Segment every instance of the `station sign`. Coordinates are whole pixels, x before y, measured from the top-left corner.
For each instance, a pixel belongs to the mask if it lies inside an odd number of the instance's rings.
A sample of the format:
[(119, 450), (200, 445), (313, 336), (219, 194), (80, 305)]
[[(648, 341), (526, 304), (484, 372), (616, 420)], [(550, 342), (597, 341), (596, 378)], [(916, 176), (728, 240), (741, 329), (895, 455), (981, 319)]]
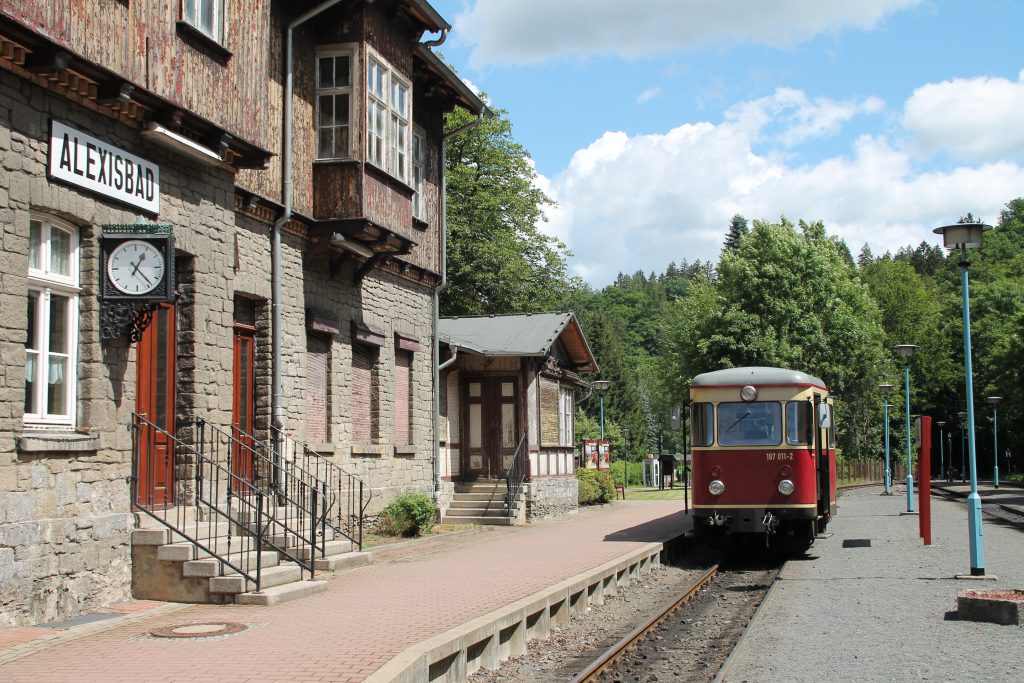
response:
[(108, 198), (140, 209), (151, 214), (158, 214), (160, 209), (160, 178), (158, 165), (56, 120), (51, 120), (48, 173), (51, 178), (82, 188)]

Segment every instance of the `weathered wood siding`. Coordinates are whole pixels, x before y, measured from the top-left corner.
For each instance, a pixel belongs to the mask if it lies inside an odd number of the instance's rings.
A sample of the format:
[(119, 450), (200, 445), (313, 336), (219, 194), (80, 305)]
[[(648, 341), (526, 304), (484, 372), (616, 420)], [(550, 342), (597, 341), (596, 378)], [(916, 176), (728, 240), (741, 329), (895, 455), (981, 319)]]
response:
[(241, 138), (266, 148), (278, 147), (265, 109), (270, 95), (268, 82), (280, 76), (270, 71), (270, 0), (249, 0), (227, 3), (228, 11), (225, 48), (233, 54), (226, 58), (197, 38), (187, 37), (180, 33), (176, 23), (180, 17), (180, 3), (175, 0), (121, 2), (117, 0), (4, 0), (3, 12), (25, 26), (40, 33), (69, 50), (116, 73), (123, 78), (213, 122)]

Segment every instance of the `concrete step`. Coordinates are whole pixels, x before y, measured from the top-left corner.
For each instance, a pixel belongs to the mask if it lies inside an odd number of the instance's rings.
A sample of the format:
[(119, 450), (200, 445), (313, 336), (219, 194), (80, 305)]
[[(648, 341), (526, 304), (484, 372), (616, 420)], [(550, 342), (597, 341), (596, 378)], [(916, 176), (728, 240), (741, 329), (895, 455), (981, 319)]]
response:
[[(290, 563), (288, 564), (268, 568), (262, 571), (261, 580), (264, 589), (301, 580), (303, 572), (299, 566)], [(235, 573), (210, 578), (210, 593), (221, 593), (236, 594), (255, 590), (255, 582), (246, 580), (242, 575)]]
[(323, 571), (332, 572), (340, 571), (366, 565), (370, 563), (372, 559), (372, 553), (368, 552), (350, 552), (347, 553), (324, 557), (314, 560), (314, 567), (317, 572)]
[(463, 517), (498, 517), (507, 516), (507, 511), (503, 508), (449, 508), (445, 516), (462, 518)]
[(488, 500), (484, 501), (478, 500), (473, 500), (469, 501), (456, 499), (451, 502), (448, 508), (463, 509), (503, 509), (504, 505), (504, 500)]
[[(233, 570), (220, 559), (208, 557), (200, 559), (183, 562), (182, 575), (188, 577), (214, 577), (223, 575), (226, 571), (231, 574)], [(233, 553), (223, 559), (250, 572), (255, 572), (257, 563), (257, 555), (255, 551), (240, 553)], [(280, 565), (280, 557), (277, 552), (269, 551), (264, 551), (258, 556), (263, 570)]]
[[(352, 542), (347, 540), (335, 540), (326, 542), (325, 547), (325, 556), (328, 557), (348, 553), (352, 550), (353, 546)], [(307, 547), (295, 548), (295, 553), (298, 558), (302, 560), (307, 560), (311, 553), (311, 549)], [(320, 554), (316, 553), (317, 557)]]
[(269, 606), (323, 592), (329, 587), (326, 581), (318, 580), (301, 580), (273, 587), (267, 587), (259, 593), (251, 592), (241, 593), (235, 596), (235, 604)]
[(497, 485), (491, 484), (457, 484), (455, 488), (455, 494), (490, 494), (507, 491), (507, 485), (503, 482)]
[(451, 524), (475, 524), (501, 526), (509, 526), (514, 522), (506, 516), (498, 517), (490, 517), (450, 516), (446, 514), (442, 519), (442, 523)]

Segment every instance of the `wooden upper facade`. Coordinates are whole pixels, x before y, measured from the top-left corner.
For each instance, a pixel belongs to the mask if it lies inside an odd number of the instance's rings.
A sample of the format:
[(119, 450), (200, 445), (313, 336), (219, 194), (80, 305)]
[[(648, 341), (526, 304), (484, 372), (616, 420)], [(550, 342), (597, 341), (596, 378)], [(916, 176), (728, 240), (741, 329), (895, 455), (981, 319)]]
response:
[[(296, 28), (293, 35), (292, 228), (312, 239), (307, 262), (322, 255), (357, 257), (429, 283), (440, 267), (442, 114), (459, 105), (480, 114), (484, 105), (421, 41), (442, 36), (449, 26), (425, 0), (343, 0)], [(271, 222), (279, 215), (283, 196), (282, 144), (284, 127), (285, 35), (290, 22), (323, 3), (306, 0), (173, 0), (161, 3), (130, 0), (6, 0), (0, 10), (0, 65), (142, 130), (152, 120), (216, 152), (236, 174), (236, 207)]]

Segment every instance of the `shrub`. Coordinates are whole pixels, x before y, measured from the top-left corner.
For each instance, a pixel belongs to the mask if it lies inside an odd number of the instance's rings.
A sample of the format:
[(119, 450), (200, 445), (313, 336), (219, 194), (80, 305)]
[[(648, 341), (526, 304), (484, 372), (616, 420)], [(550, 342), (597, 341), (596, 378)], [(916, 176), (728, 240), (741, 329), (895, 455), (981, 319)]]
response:
[(584, 468), (579, 468), (576, 475), (579, 482), (579, 505), (587, 505), (610, 502), (615, 499), (615, 483), (611, 475), (605, 470), (598, 471)]
[(578, 499), (579, 505), (591, 505), (598, 502), (599, 490), (596, 482), (593, 478), (587, 477), (578, 477), (579, 481), (578, 494)]
[(381, 520), (380, 529), (382, 533), (412, 537), (417, 536), (430, 531), (435, 521), (435, 505), (428, 495), (418, 492), (408, 492), (398, 496), (385, 507), (381, 514)]

